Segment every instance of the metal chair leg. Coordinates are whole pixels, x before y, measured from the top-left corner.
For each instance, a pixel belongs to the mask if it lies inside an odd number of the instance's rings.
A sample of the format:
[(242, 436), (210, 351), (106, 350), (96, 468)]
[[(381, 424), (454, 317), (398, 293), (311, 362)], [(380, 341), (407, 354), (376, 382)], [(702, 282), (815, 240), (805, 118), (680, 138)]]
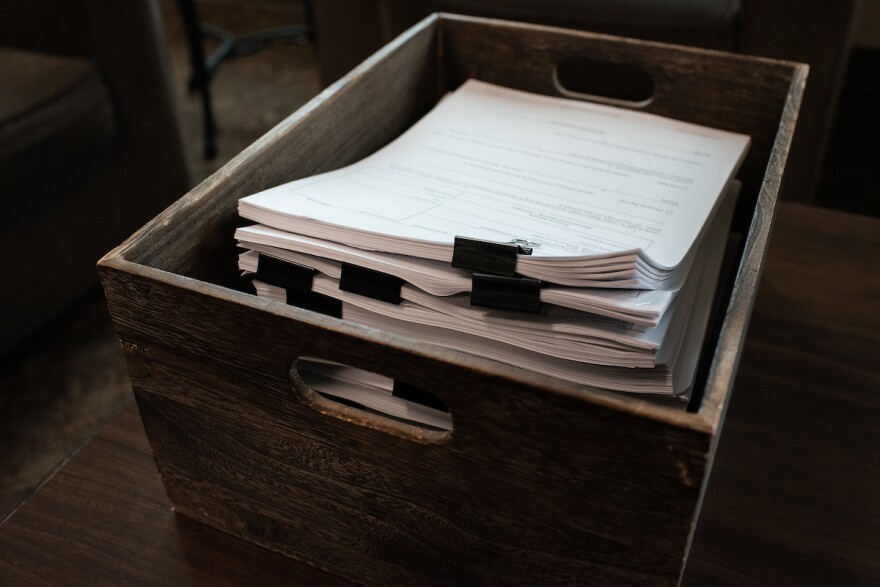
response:
[[(190, 53), (192, 72), (189, 82), (189, 91), (197, 91), (201, 94), (204, 122), (205, 157), (209, 159), (217, 155), (214, 119), (211, 102), (210, 89), (210, 82), (217, 70), (224, 60), (248, 55), (258, 51), (275, 41), (285, 41), (305, 45), (311, 43), (311, 6), (308, 0), (305, 4), (307, 23), (268, 29), (239, 37), (225, 30), (200, 22), (194, 0), (178, 0), (178, 5), (182, 18)], [(203, 38), (206, 34), (220, 41), (219, 46), (206, 59), (203, 47)]]

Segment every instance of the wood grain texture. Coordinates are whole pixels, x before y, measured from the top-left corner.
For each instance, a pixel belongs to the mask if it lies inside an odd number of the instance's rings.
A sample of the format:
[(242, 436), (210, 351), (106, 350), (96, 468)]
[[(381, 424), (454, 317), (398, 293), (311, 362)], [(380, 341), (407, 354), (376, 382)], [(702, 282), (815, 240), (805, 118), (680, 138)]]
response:
[[(876, 311), (880, 280), (880, 221), (782, 203), (723, 436), (682, 584), (687, 586), (798, 585), (875, 585), (880, 583), (880, 566), (874, 545), (880, 543), (880, 429), (880, 375), (874, 367), (880, 360), (880, 316)], [(350, 585), (346, 581), (172, 513), (137, 413), (131, 408), (82, 451), (0, 529), (0, 583), (19, 586), (44, 585)], [(324, 525), (308, 529), (320, 536)]]
[[(880, 566), (874, 546), (880, 542), (880, 429), (879, 375), (873, 367), (880, 362), (880, 326), (876, 303), (879, 290), (880, 221), (783, 203), (779, 212), (756, 308), (713, 473), (682, 584), (687, 586), (796, 585), (876, 585), (880, 580)], [(0, 528), (0, 578), (7, 585), (349, 585), (346, 581), (172, 513), (138, 416), (133, 404)], [(840, 296), (855, 303), (839, 304)]]
[[(699, 507), (754, 292), (803, 79), (799, 66), (548, 28), (436, 15), (397, 40), (252, 146), (101, 262), (100, 272), (146, 427), (168, 493), (179, 512), (327, 569), (376, 585), (403, 578), (407, 583), (446, 584), (471, 580), (567, 585), (573, 580), (652, 585), (676, 583)], [(750, 133), (756, 144), (743, 169), (749, 218), (754, 218), (704, 406), (697, 414), (591, 389), (260, 299), (222, 286), (237, 287), (232, 234), (237, 198), (272, 185), (350, 163), (389, 141), (449, 90), (469, 76), (541, 93), (555, 93), (550, 73), (556, 59), (581, 52), (609, 60), (634, 59), (655, 75), (658, 90), (647, 110)], [(377, 417), (362, 413), (339, 419), (318, 412), (294, 393), (288, 372), (293, 361), (303, 355), (331, 358), (426, 389), (451, 408), (455, 430), (449, 443), (389, 434)]]
[(132, 408), (124, 413), (43, 488), (36, 498), (0, 528), (0, 581), (3, 585), (85, 587), (202, 585), (209, 586), (343, 585), (348, 583), (310, 567), (174, 514), (165, 495), (136, 410)]
[[(352, 326), (330, 330), (309, 322), (333, 323), (332, 319), (304, 316), (296, 323), (261, 309), (215, 299), (104, 268), (108, 298), (127, 302), (111, 304), (137, 396), (167, 490), (178, 511), (281, 551), (377, 585), (401, 575), (411, 582), (452, 582), (468, 575), (518, 577), (524, 582), (553, 583), (575, 575), (639, 584), (675, 581), (702, 479), (710, 435), (586, 402), (571, 390), (533, 385), (486, 372), (491, 362), (473, 359), (471, 371), (420, 350), (419, 345)], [(287, 373), (293, 358), (305, 353), (338, 360), (406, 381), (432, 392), (450, 408), (456, 425), (451, 442), (427, 446), (316, 412), (295, 396)], [(343, 330), (366, 331), (360, 336), (347, 335)]]

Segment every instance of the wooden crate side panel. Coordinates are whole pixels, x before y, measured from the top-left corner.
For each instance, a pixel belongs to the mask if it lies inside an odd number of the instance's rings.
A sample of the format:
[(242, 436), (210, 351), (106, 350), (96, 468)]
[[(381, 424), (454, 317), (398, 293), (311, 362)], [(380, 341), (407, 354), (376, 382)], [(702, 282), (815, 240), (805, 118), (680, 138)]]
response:
[[(372, 339), (371, 345), (341, 330), (282, 319), (276, 314), (104, 268), (105, 287), (139, 401), (155, 414), (144, 413), (147, 430), (172, 502), (185, 514), (329, 569), (341, 561), (372, 576), (376, 585), (395, 576), (459, 578), (464, 573), (521, 573), (541, 582), (592, 575), (640, 584), (672, 583), (678, 575), (703, 478), (711, 435), (585, 402), (574, 395), (553, 393), (517, 380), (439, 360)], [(318, 413), (295, 397), (287, 372), (292, 360), (301, 353), (332, 357), (425, 387), (451, 407), (455, 428), (450, 442), (426, 445)]]
[(427, 20), (420, 28), (400, 38), (342, 80), (333, 85), (278, 125), (143, 228), (113, 253), (138, 263), (200, 280), (229, 285), (236, 276), (236, 252), (233, 235), (236, 225), (250, 224), (237, 217), (237, 203), (240, 198), (283, 183), (341, 167), (363, 158), (392, 140), (434, 105), (437, 99), (436, 26)]
[(762, 272), (780, 188), (806, 82), (806, 67), (798, 67), (794, 73), (786, 94), (786, 98), (777, 133), (766, 167), (747, 233), (740, 263), (736, 273), (725, 319), (716, 345), (713, 351), (714, 359), (707, 381), (701, 410), (710, 425), (720, 429), (728, 399), (728, 395), (732, 388)]
[[(462, 496), (450, 513), (396, 492), (381, 494), (368, 484), (335, 483), (300, 466), (265, 457), (262, 451), (243, 450), (227, 442), (233, 437), (227, 423), (213, 420), (206, 413), (148, 393), (138, 393), (139, 404), (168, 493), (177, 512), (341, 576), (372, 585), (404, 584), (447, 585), (476, 584), (570, 585), (578, 584), (675, 585), (680, 559), (668, 559), (659, 553), (578, 529), (555, 527), (553, 515), (540, 515), (543, 524), (531, 525), (531, 519), (485, 508), (483, 501)], [(226, 469), (226, 465), (249, 455), (248, 466)], [(247, 484), (228, 483), (225, 476), (247, 476)], [(334, 453), (324, 450), (320, 458), (333, 457)], [(249, 499), (242, 499), (241, 491), (248, 491)], [(559, 544), (571, 547), (560, 553)], [(440, 482), (436, 491), (448, 489)]]

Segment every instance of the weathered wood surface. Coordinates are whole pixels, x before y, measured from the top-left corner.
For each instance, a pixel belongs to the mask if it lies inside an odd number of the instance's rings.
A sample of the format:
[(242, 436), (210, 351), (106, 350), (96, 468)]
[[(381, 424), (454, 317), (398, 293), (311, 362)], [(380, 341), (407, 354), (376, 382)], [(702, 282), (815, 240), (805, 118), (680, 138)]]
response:
[[(687, 586), (796, 585), (875, 585), (880, 583), (880, 566), (874, 546), (880, 542), (880, 428), (880, 373), (880, 315), (876, 311), (880, 286), (880, 221), (782, 203), (772, 239), (766, 269), (715, 466), (682, 584)], [(174, 514), (164, 491), (138, 416), (133, 407), (77, 455), (0, 529), (0, 583), (20, 586), (169, 585), (349, 585), (345, 581)]]
[[(500, 579), (534, 584), (569, 583), (572, 577), (629, 584), (672, 584), (677, 580), (716, 440), (753, 295), (804, 74), (798, 66), (538, 27), (454, 17), (432, 18), (391, 45), (272, 131), (102, 261), (100, 270), (147, 429), (168, 493), (180, 512), (321, 566), (380, 585), (393, 577), (417, 583)], [(705, 406), (696, 414), (590, 389), (258, 299), (220, 285), (235, 285), (233, 231), (236, 199), (274, 184), (351, 163), (389, 140), (467, 76), (545, 93), (553, 60), (580, 50), (601, 58), (639, 57), (661, 84), (647, 109), (697, 122), (717, 117), (722, 126), (754, 134), (757, 147), (743, 167), (753, 226), (709, 381)], [(287, 370), (301, 354), (335, 359), (422, 387), (440, 398), (452, 411), (455, 431), (447, 442), (353, 411), (338, 419), (318, 412), (294, 394)], [(519, 58), (547, 67), (524, 67)]]
[[(400, 576), (408, 583), (455, 582), (468, 578), (517, 577), (526, 582), (548, 584), (576, 575), (639, 585), (675, 582), (707, 461), (711, 437), (707, 432), (645, 418), (606, 406), (589, 404), (565, 388), (541, 387), (487, 373), (489, 362), (474, 360), (468, 369), (419, 351), (419, 347), (367, 329), (355, 339), (356, 326), (328, 330), (305, 319), (293, 323), (282, 315), (296, 310), (280, 307), (276, 313), (151, 282), (133, 274), (104, 270), (108, 299), (130, 301), (111, 305), (143, 416), (169, 494), (178, 511), (311, 562), (378, 585)], [(365, 415), (350, 422), (320, 414), (295, 396), (287, 373), (293, 358), (302, 354), (332, 358), (412, 383), (434, 394), (450, 408), (455, 422), (452, 437), (447, 443), (423, 443), (386, 433)]]

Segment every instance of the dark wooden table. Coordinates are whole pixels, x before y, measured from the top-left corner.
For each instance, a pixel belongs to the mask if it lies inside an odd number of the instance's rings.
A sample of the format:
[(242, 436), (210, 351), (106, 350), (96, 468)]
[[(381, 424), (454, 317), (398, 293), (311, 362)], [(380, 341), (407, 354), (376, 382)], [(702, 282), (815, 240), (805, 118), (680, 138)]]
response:
[[(768, 260), (728, 416), (683, 582), (688, 585), (880, 585), (880, 322), (880, 221), (785, 203), (780, 208)], [(65, 466), (0, 528), (0, 585), (349, 585), (345, 581), (173, 514), (155, 469), (136, 409), (132, 405)]]

